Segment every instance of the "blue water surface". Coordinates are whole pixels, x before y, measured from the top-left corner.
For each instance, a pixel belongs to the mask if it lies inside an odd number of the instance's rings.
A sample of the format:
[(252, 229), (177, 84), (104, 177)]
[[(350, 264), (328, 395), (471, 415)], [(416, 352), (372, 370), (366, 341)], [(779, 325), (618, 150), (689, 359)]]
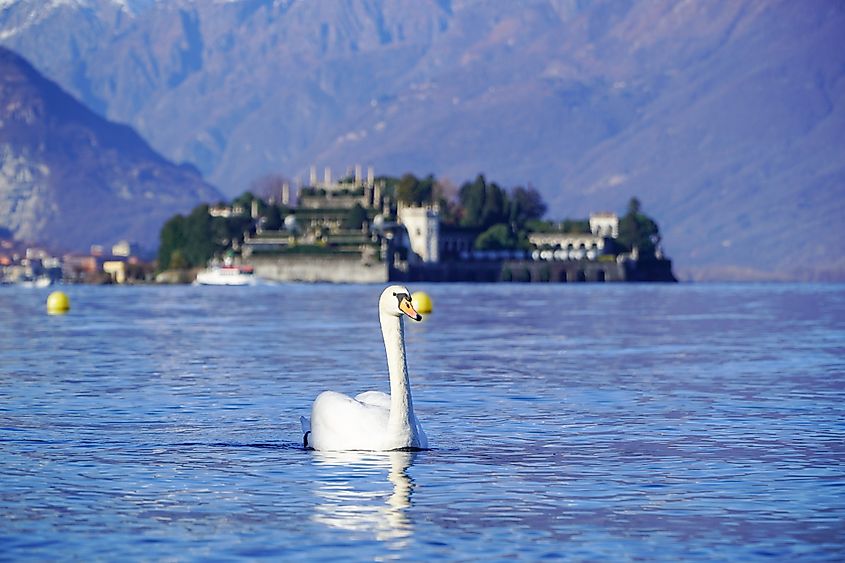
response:
[(843, 560), (845, 546), (845, 285), (520, 285), (416, 285), (431, 294), (436, 309), (420, 323), (405, 324), (415, 408), (434, 448), (430, 451), (330, 454), (303, 450), (298, 420), (322, 389), (352, 393), (389, 387), (376, 307), (381, 286), (289, 285), (242, 288), (164, 287), (66, 287), (73, 309), (64, 317), (45, 314), (46, 290), (0, 287), (0, 560), (225, 560), (236, 559), (335, 560), (539, 560)]

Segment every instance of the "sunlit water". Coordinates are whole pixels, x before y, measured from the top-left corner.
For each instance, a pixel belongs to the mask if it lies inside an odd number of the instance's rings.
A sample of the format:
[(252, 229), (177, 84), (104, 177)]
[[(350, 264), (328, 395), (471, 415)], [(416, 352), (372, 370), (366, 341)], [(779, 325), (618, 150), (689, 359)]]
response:
[(415, 453), (323, 454), (302, 449), (298, 419), (321, 390), (387, 390), (386, 364), (375, 309), (379, 286), (282, 285), (250, 288), (67, 287), (73, 310), (61, 317), (45, 315), (46, 290), (0, 288), (0, 559), (75, 560), (302, 559), (568, 559), (840, 560), (845, 551), (845, 285), (507, 285), (426, 285), (436, 310), (421, 323), (405, 323), (415, 406), (434, 449)]

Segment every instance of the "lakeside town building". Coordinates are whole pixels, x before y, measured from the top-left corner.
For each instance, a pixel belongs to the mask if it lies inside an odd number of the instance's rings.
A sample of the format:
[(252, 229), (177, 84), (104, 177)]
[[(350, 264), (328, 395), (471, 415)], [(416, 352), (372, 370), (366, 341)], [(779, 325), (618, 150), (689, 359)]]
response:
[(42, 287), (61, 282), (70, 283), (116, 283), (147, 282), (152, 280), (153, 266), (139, 258), (137, 245), (125, 240), (119, 241), (110, 247), (108, 253), (102, 245), (93, 245), (88, 254), (72, 253), (56, 255), (40, 247), (28, 247), (12, 240), (0, 240), (0, 283)]

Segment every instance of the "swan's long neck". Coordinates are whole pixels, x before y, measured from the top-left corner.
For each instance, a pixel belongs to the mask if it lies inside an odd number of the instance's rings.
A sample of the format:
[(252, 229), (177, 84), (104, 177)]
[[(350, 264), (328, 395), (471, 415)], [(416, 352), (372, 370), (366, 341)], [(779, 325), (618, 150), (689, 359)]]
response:
[(388, 428), (392, 430), (400, 431), (404, 429), (410, 429), (411, 424), (410, 420), (413, 409), (405, 352), (403, 326), (400, 318), (389, 314), (380, 314), (380, 320), (387, 357), (390, 381), (391, 405)]

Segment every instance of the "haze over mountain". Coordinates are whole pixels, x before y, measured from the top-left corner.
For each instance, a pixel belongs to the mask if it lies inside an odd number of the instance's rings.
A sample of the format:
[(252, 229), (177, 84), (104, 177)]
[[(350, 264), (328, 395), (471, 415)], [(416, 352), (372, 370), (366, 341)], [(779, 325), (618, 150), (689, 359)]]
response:
[(169, 159), (192, 162), (229, 196), (244, 191), (252, 180), (270, 171), (304, 179), (311, 164), (341, 172), (354, 163), (373, 164), (378, 173), (433, 173), (459, 184), (481, 172), (503, 185), (534, 184), (550, 203), (549, 217), (581, 217), (593, 210), (623, 210), (629, 196), (637, 195), (663, 228), (666, 248), (682, 278), (845, 278), (845, 256), (838, 242), (845, 234), (845, 79), (845, 7), (839, 1), (725, 0), (707, 2), (531, 0), (510, 3), (493, 0), (297, 0), (171, 1), (143, 0), (5, 0), (0, 3), (0, 42), (23, 53), (43, 72), (108, 118), (131, 124)]
[(0, 227), (11, 231), (15, 238), (46, 245), (57, 250), (86, 250), (93, 244), (109, 245), (124, 239), (139, 243), (149, 251), (157, 248), (159, 231), (165, 220), (176, 213), (188, 211), (199, 202), (222, 197), (214, 188), (204, 182), (196, 170), (188, 166), (175, 166), (156, 153), (129, 127), (109, 122), (89, 110), (35, 70), (23, 58), (0, 46)]

